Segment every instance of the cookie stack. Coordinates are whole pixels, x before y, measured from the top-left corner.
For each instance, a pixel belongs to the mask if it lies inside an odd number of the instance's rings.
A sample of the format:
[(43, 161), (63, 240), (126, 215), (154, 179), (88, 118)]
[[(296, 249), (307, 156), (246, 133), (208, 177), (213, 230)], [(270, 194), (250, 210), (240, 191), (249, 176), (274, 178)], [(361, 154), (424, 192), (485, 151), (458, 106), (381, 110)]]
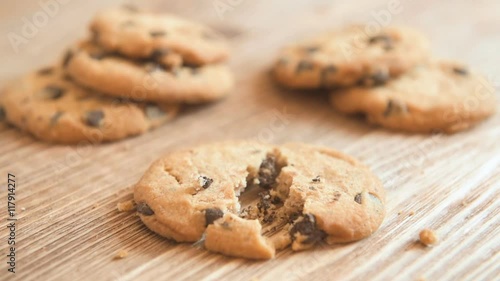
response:
[(273, 74), (276, 81), (282, 85), (292, 89), (326, 89), (331, 91), (330, 96), (331, 103), (337, 111), (348, 114), (365, 115), (368, 122), (393, 129), (424, 133), (452, 133), (466, 129), (487, 118), (495, 112), (494, 88), (483, 77), (457, 62), (439, 60), (432, 58), (429, 41), (423, 34), (411, 28), (394, 26), (382, 28), (375, 34), (368, 34), (362, 26), (350, 26), (345, 28), (317, 36), (284, 48), (274, 65)]
[(233, 78), (225, 62), (229, 53), (226, 43), (221, 37), (208, 27), (170, 15), (150, 13), (127, 7), (100, 12), (91, 22), (92, 37), (77, 43), (66, 52), (59, 63), (27, 75), (9, 84), (0, 97), (0, 117), (17, 127), (30, 133), (42, 140), (60, 143), (99, 142), (116, 140), (143, 133), (172, 119), (177, 113), (181, 104), (196, 104), (214, 101), (228, 94), (233, 85)]

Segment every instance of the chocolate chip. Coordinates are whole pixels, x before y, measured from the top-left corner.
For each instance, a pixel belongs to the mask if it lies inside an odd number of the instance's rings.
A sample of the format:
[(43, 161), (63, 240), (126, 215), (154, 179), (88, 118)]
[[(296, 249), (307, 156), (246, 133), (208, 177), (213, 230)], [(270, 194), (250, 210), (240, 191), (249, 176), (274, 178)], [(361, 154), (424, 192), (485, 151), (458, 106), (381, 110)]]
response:
[(453, 70), (454, 73), (456, 74), (465, 76), (468, 75), (469, 71), (466, 68), (462, 67), (454, 67)]
[(369, 43), (372, 44), (376, 43), (381, 42), (385, 44), (390, 43), (392, 43), (393, 39), (387, 35), (381, 34), (383, 35), (377, 35), (369, 38)]
[(310, 47), (305, 47), (304, 50), (304, 52), (309, 53), (313, 53), (319, 50), (320, 48), (317, 46), (308, 46)]
[(151, 31), (150, 34), (151, 37), (161, 37), (166, 35), (167, 34), (166, 31)]
[(388, 73), (383, 71), (378, 71), (370, 77), (373, 82), (373, 86), (377, 86), (385, 84), (389, 79), (390, 78)]
[(363, 194), (359, 193), (355, 195), (354, 200), (356, 202), (359, 204), (362, 204), (362, 195)]
[(50, 125), (54, 126), (55, 125), (56, 125), (61, 116), (65, 113), (61, 111), (56, 112), (51, 118), (50, 121)]
[(0, 106), (0, 121), (1, 121), (5, 120), (6, 116), (6, 111), (4, 107), (2, 106)]
[(394, 100), (389, 100), (387, 104), (386, 108), (383, 114), (385, 118), (386, 117), (397, 113), (399, 114), (408, 112), (408, 110), (405, 104), (402, 103)]
[(321, 180), (319, 175), (317, 176), (311, 180), (313, 181), (311, 182), (320, 182)]
[(145, 112), (146, 116), (150, 119), (155, 119), (160, 118), (165, 116), (165, 113), (162, 108), (155, 104), (147, 104), (145, 108)]
[(150, 206), (143, 202), (141, 202), (137, 204), (136, 207), (137, 212), (145, 216), (149, 216), (154, 215), (154, 211), (150, 208)]
[(53, 73), (54, 69), (53, 67), (48, 67), (40, 69), (37, 73), (40, 75), (48, 75)]
[(207, 226), (214, 223), (217, 219), (222, 218), (224, 214), (223, 211), (217, 208), (207, 208), (209, 209), (205, 209), (205, 219), (206, 221), (205, 226)]
[(320, 79), (321, 86), (328, 86), (329, 83), (328, 82), (330, 76), (338, 70), (336, 66), (332, 65), (328, 65), (322, 69)]
[(64, 68), (68, 66), (69, 63), (73, 56), (74, 55), (72, 50), (68, 50), (65, 55), (63, 59), (62, 65)]
[(268, 189), (272, 188), (275, 185), (276, 181), (276, 177), (278, 176), (279, 172), (277, 168), (276, 162), (276, 158), (272, 155), (268, 155), (262, 162), (259, 168), (258, 175), (259, 182), (261, 187)]
[(150, 58), (154, 61), (156, 61), (160, 59), (164, 56), (168, 54), (170, 51), (170, 50), (165, 48), (163, 49), (156, 49), (151, 53)]
[(60, 98), (64, 95), (65, 91), (65, 89), (53, 85), (49, 85), (42, 89), (41, 94), (42, 98), (46, 99), (55, 100), (59, 99)]
[(295, 234), (298, 233), (307, 237), (302, 243), (307, 244), (312, 244), (318, 242), (322, 240), (326, 237), (326, 233), (316, 227), (316, 221), (314, 215), (310, 214), (304, 214), (302, 220), (294, 224), (290, 231), (290, 233), (292, 240), (296, 240)]
[(301, 73), (300, 72), (312, 70), (314, 67), (314, 65), (310, 62), (305, 60), (301, 60), (298, 64), (296, 70), (297, 73)]
[(213, 183), (213, 179), (210, 178), (205, 176), (200, 176), (200, 183), (202, 188), (205, 189), (209, 188), (212, 183)]
[(87, 125), (94, 127), (100, 127), (104, 118), (104, 112), (100, 110), (92, 110), (86, 112), (84, 119)]
[(106, 52), (102, 51), (98, 51), (96, 52), (92, 52), (90, 53), (90, 57), (96, 60), (101, 60), (107, 56)]

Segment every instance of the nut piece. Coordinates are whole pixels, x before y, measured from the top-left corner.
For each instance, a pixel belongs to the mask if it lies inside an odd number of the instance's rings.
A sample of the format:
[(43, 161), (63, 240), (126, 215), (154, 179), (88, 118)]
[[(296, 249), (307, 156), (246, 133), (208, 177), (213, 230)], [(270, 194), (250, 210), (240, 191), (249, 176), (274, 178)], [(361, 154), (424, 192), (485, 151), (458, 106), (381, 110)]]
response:
[(426, 246), (430, 246), (434, 245), (438, 242), (438, 238), (434, 231), (429, 229), (423, 229), (419, 234), (419, 238), (421, 243)]

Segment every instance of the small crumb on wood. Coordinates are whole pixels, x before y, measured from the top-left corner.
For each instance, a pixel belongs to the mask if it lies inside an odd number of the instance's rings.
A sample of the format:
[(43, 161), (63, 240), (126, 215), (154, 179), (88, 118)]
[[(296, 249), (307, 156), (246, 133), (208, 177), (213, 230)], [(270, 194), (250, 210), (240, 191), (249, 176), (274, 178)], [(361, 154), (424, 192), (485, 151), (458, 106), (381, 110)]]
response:
[(438, 238), (434, 231), (429, 229), (423, 229), (419, 234), (419, 236), (420, 242), (426, 246), (430, 246), (434, 245), (438, 242)]
[(25, 211), (26, 209), (27, 208), (23, 207), (22, 206), (21, 211)]
[(115, 259), (122, 259), (127, 257), (128, 255), (128, 251), (124, 250), (119, 250), (121, 251), (118, 251), (114, 258)]
[(129, 201), (119, 202), (117, 205), (117, 207), (118, 211), (122, 212), (126, 212), (131, 211), (135, 209), (135, 204), (134, 200), (127, 200)]
[(414, 211), (410, 211), (408, 215), (408, 216), (412, 216), (416, 213)]

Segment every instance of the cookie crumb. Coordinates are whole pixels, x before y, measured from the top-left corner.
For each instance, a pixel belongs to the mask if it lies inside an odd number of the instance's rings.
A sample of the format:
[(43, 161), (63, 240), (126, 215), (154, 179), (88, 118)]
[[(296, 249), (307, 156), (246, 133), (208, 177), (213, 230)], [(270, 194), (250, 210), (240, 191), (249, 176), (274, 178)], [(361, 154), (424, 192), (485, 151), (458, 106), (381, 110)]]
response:
[(419, 236), (420, 242), (426, 246), (430, 246), (434, 245), (438, 242), (438, 238), (434, 231), (429, 229), (423, 229), (419, 234)]
[(123, 259), (127, 257), (128, 255), (128, 251), (121, 249), (123, 250), (118, 251), (114, 258), (115, 259)]
[(27, 208), (23, 207), (22, 206), (21, 211), (25, 211), (26, 209)]
[(410, 211), (408, 215), (408, 216), (412, 216), (416, 213), (414, 211)]
[(122, 212), (126, 212), (131, 211), (135, 209), (135, 202), (133, 200), (130, 200), (126, 201), (117, 203), (117, 207), (118, 211)]

